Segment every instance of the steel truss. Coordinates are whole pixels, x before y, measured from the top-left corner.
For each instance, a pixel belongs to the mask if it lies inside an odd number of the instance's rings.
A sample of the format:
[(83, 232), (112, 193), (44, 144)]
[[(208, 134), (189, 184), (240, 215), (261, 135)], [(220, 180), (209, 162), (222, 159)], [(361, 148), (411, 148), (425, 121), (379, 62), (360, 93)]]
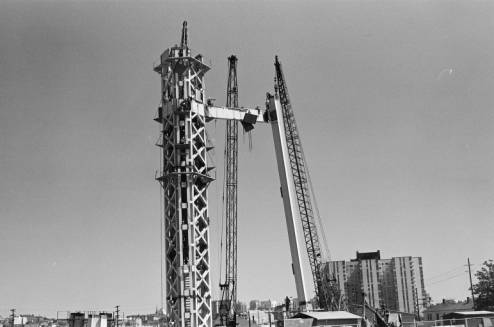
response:
[(187, 25), (184, 21), (181, 45), (168, 49), (161, 55), (160, 63), (153, 69), (161, 75), (162, 103), (158, 110), (158, 116), (155, 120), (161, 124), (162, 128), (159, 145), (162, 149), (163, 161), (160, 174), (156, 178), (162, 185), (164, 192), (164, 247), (166, 298), (166, 311), (175, 326), (190, 327), (211, 327), (211, 303), (209, 241), (209, 225), (207, 191), (208, 185), (213, 179), (208, 173), (211, 168), (207, 166), (207, 152), (210, 148), (207, 144), (205, 125), (205, 116), (190, 108), (205, 101), (204, 84), (204, 75), (210, 68), (203, 63), (202, 55), (192, 56), (187, 44)]
[[(220, 319), (222, 325), (229, 325), (236, 326), (236, 317), (235, 306), (237, 298), (237, 207), (238, 199), (237, 195), (238, 181), (238, 121), (234, 120), (226, 120), (225, 158), (225, 190), (226, 228), (225, 232), (226, 254), (226, 266), (224, 283), (220, 285), (222, 293), (222, 297), (220, 307)], [(229, 70), (226, 107), (238, 107), (237, 63), (237, 57), (233, 55), (228, 58), (229, 64)]]

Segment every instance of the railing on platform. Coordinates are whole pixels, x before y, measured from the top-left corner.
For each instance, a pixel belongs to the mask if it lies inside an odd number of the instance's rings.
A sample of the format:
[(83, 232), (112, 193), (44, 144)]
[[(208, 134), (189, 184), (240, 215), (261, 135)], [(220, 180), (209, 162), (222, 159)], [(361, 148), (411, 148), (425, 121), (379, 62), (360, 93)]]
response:
[(442, 326), (453, 327), (451, 326), (458, 327), (494, 327), (494, 317), (474, 317), (476, 318), (452, 319), (447, 319), (428, 321), (401, 322), (402, 327), (429, 327)]

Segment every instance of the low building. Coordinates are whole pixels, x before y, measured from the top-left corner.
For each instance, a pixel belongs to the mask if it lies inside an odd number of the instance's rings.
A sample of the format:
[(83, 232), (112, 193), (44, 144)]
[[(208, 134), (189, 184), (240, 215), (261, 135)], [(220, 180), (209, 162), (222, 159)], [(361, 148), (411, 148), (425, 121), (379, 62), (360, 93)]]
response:
[(89, 314), (88, 317), (86, 325), (86, 327), (109, 327), (108, 324), (108, 319), (106, 315), (104, 314)]
[(328, 311), (322, 312), (315, 311), (311, 312), (303, 312), (296, 314), (293, 318), (289, 319), (285, 319), (284, 327), (313, 327), (317, 326), (334, 327), (338, 326), (357, 327), (361, 326), (362, 319), (361, 317), (345, 311)]
[(251, 300), (249, 303), (249, 310), (255, 310), (259, 309), (260, 303), (260, 301), (258, 300)]
[(446, 322), (446, 324), (459, 326), (472, 327), (490, 327), (494, 326), (494, 312), (488, 311), (463, 311), (459, 312), (455, 312), (443, 315)]
[(257, 309), (264, 310), (270, 310), (272, 308), (272, 304), (271, 300), (267, 299), (269, 300), (264, 300), (260, 301), (259, 305)]
[(270, 320), (273, 321), (273, 316), (270, 312), (262, 310), (249, 310), (248, 312), (248, 316), (251, 321), (258, 325), (260, 325), (269, 324)]
[(466, 301), (458, 301), (450, 299), (443, 299), (441, 303), (430, 305), (423, 313), (424, 319), (430, 321), (435, 320), (439, 320), (444, 319), (445, 314), (446, 315), (454, 312), (458, 312), (473, 311), (473, 302), (468, 296)]
[(211, 305), (211, 312), (213, 316), (219, 315), (220, 309), (221, 300), (212, 300)]
[(85, 323), (85, 313), (83, 312), (71, 312), (69, 317), (68, 322), (69, 327), (84, 327)]
[(444, 319), (457, 319), (480, 318), (494, 318), (494, 312), (490, 311), (465, 311), (461, 312), (455, 312), (444, 315)]
[(14, 326), (23, 326), (28, 323), (28, 318), (23, 316), (15, 316), (14, 319)]
[(142, 327), (142, 320), (139, 318), (128, 318), (128, 316), (126, 320), (125, 318), (124, 325), (126, 327)]
[(246, 313), (247, 311), (247, 304), (243, 302), (239, 301), (237, 301), (236, 305), (235, 303), (236, 312), (239, 313)]

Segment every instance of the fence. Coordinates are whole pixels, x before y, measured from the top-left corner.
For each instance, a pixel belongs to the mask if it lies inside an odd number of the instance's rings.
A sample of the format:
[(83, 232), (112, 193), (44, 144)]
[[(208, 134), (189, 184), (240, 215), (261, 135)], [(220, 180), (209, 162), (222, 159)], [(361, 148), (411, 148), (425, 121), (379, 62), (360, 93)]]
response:
[(452, 319), (448, 319), (429, 321), (425, 321), (403, 322), (401, 327), (433, 327), (437, 326), (456, 327), (494, 327), (494, 317), (474, 317), (476, 318)]

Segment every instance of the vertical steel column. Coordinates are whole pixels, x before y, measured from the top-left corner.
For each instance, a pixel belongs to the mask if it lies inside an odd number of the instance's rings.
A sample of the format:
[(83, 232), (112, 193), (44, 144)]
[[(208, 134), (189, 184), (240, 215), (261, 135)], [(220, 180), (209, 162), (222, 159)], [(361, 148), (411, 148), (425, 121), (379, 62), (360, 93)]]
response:
[(207, 144), (204, 117), (190, 110), (193, 102), (201, 103), (205, 100), (204, 87), (204, 76), (209, 67), (203, 63), (201, 55), (192, 56), (187, 44), (187, 25), (184, 21), (181, 45), (168, 49), (161, 55), (160, 63), (153, 69), (161, 75), (162, 85), (162, 103), (156, 119), (162, 126), (161, 142), (157, 145), (162, 146), (163, 165), (157, 178), (164, 190), (164, 242), (166, 298), (166, 310), (174, 326), (189, 327), (211, 327), (211, 302), (209, 264), (209, 224), (207, 194), (207, 186), (212, 179), (207, 172), (212, 168), (207, 166)]
[(301, 260), (301, 250), (297, 220), (296, 190), (293, 176), (290, 169), (289, 150), (286, 139), (286, 132), (283, 123), (283, 117), (282, 106), (278, 94), (274, 96), (267, 94), (267, 111), (272, 128), (273, 138), (281, 187), (280, 189), (283, 202), (288, 234), (292, 263), (292, 269), (294, 276), (297, 293), (297, 299), (301, 308), (306, 312), (307, 304), (307, 296), (303, 270)]

